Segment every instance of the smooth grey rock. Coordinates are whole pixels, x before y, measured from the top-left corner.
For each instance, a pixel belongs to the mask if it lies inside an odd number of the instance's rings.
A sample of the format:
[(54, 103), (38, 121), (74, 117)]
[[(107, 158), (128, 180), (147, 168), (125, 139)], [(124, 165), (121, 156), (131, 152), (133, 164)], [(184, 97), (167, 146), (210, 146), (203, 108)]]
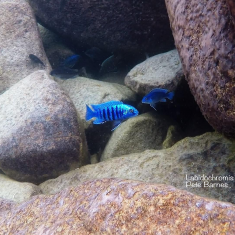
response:
[(101, 161), (107, 160), (107, 159), (133, 153), (143, 152), (144, 150), (151, 149), (162, 149), (162, 144), (167, 134), (167, 130), (171, 124), (170, 119), (162, 115), (157, 115), (146, 113), (129, 119), (120, 125), (113, 133), (107, 144), (101, 157)]
[(0, 174), (0, 198), (13, 201), (18, 203), (29, 200), (32, 196), (37, 195), (42, 193), (39, 187), (31, 183), (24, 182), (24, 183), (13, 180), (6, 176), (7, 175)]
[(0, 129), (0, 169), (7, 175), (14, 179), (21, 181), (26, 181), (35, 183), (39, 183), (47, 179), (56, 177), (61, 174), (87, 163), (88, 161), (88, 153), (84, 131), (82, 124), (81, 124), (75, 108), (71, 100), (60, 87), (56, 82), (50, 79), (45, 71), (41, 70), (33, 73), (20, 81), (0, 96), (0, 118), (1, 122)]
[[(0, 46), (0, 94), (19, 81), (33, 72), (40, 69), (44, 69), (49, 72), (51, 68), (47, 58), (41, 41), (40, 36), (35, 18), (31, 8), (28, 3), (24, 0), (16, 0), (12, 1), (6, 0), (2, 0), (0, 3)], [(45, 68), (41, 65), (30, 60), (29, 54), (33, 54), (40, 58), (46, 66)]]
[[(235, 203), (234, 191), (235, 183), (235, 178), (233, 172), (235, 172), (235, 142), (225, 138), (221, 135), (217, 133), (207, 133), (197, 137), (183, 139), (168, 149), (156, 150), (147, 150), (141, 153), (130, 154), (125, 156), (111, 159), (97, 164), (89, 165), (80, 168), (63, 175), (55, 179), (46, 181), (39, 186), (45, 194), (54, 194), (69, 186), (75, 186), (85, 181), (92, 179), (111, 178), (115, 178), (139, 180), (146, 182), (165, 184), (172, 185), (180, 189), (183, 189), (201, 196), (215, 198), (219, 200)], [(227, 180), (216, 181), (219, 183), (227, 183), (228, 187), (186, 187), (186, 176), (203, 175), (209, 176), (226, 176), (231, 178)], [(204, 184), (203, 181), (190, 181), (194, 183), (198, 182)], [(215, 183), (215, 181), (210, 181), (210, 183)]]
[(143, 62), (137, 65), (129, 72), (125, 78), (125, 84), (130, 88), (137, 93), (141, 95), (145, 95), (155, 88), (163, 88), (172, 91), (176, 90), (177, 86), (184, 76), (179, 56), (177, 50), (173, 50), (168, 52), (156, 55), (147, 59)]

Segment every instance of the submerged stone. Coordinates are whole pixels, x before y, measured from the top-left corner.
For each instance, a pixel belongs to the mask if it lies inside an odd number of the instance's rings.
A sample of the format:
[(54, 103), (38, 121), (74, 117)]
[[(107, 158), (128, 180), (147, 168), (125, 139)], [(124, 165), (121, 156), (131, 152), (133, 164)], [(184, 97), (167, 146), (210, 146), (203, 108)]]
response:
[(193, 1), (183, 0), (166, 0), (166, 4), (176, 46), (180, 56), (185, 76), (188, 82), (191, 91), (203, 114), (209, 123), (214, 129), (231, 137), (235, 137), (235, 85), (234, 81), (235, 73), (235, 30), (234, 19), (231, 15), (226, 0), (217, 1), (191, 0)]
[(74, 188), (67, 189), (55, 195), (45, 196), (36, 196), (28, 202), (13, 206), (5, 202), (6, 206), (5, 210), (0, 215), (0, 234), (68, 234), (154, 234), (158, 233), (165, 234), (182, 234), (182, 230), (186, 234), (204, 234), (208, 233), (213, 234), (235, 234), (235, 206), (231, 204), (197, 196), (185, 191), (179, 190), (171, 186), (146, 183), (130, 180), (108, 179), (96, 180), (86, 182)]
[[(206, 197), (214, 198), (218, 200), (235, 203), (234, 191), (235, 183), (235, 178), (233, 174), (235, 171), (235, 142), (228, 139), (217, 133), (207, 133), (197, 137), (188, 137), (178, 142), (170, 148), (159, 150), (149, 150), (139, 153), (135, 153), (107, 160), (97, 164), (87, 165), (51, 180), (46, 181), (40, 185), (43, 192), (49, 194), (56, 193), (67, 187), (74, 186), (91, 179), (98, 179), (114, 177), (124, 179), (140, 180), (146, 182), (172, 185), (180, 189), (186, 190), (195, 194)], [(215, 187), (209, 187), (208, 183), (219, 183), (222, 184)], [(204, 177), (193, 181), (188, 178), (192, 176)], [(218, 177), (222, 176), (224, 178), (205, 178), (213, 175)]]
[[(20, 80), (31, 74), (31, 73), (40, 69), (45, 69), (48, 73), (51, 69), (51, 67), (46, 56), (40, 37), (35, 17), (31, 8), (29, 4), (24, 0), (2, 0), (0, 3), (0, 20), (1, 24), (0, 29), (0, 43), (1, 47), (0, 52), (0, 94), (8, 89)], [(38, 57), (45, 65), (45, 67), (41, 65), (30, 60), (29, 55), (30, 53)]]
[(58, 84), (49, 78), (46, 72), (41, 70), (33, 73), (16, 84), (0, 96), (0, 118), (1, 122), (0, 131), (0, 169), (7, 175), (17, 180), (39, 183), (47, 179), (56, 177), (61, 174), (80, 166), (88, 162), (88, 153), (84, 131), (83, 127), (79, 120), (76, 110), (72, 102)]

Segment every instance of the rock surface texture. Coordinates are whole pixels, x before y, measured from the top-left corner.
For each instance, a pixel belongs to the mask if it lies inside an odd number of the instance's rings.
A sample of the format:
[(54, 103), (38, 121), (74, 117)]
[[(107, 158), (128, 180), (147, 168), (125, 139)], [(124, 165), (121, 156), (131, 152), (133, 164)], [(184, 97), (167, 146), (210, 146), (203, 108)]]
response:
[(0, 234), (68, 234), (109, 234), (183, 234), (201, 234), (235, 234), (235, 206), (231, 204), (200, 197), (173, 187), (164, 185), (148, 184), (136, 181), (112, 179), (104, 179), (87, 182), (74, 188), (64, 190), (56, 195), (48, 196), (37, 196), (29, 201), (18, 206), (5, 203), (4, 211), (0, 215)]
[(153, 56), (147, 59), (143, 62), (137, 65), (129, 72), (125, 78), (125, 84), (134, 91), (140, 95), (145, 95), (155, 88), (160, 88), (167, 89), (170, 91), (175, 91), (178, 85), (184, 76), (182, 69), (182, 67), (179, 56), (177, 50), (173, 50), (171, 51)]
[(230, 12), (233, 18), (233, 22), (235, 23), (235, 2), (232, 0), (226, 0), (229, 8), (230, 10)]
[(110, 52), (120, 51), (137, 53), (150, 51), (154, 52), (168, 48), (173, 48), (173, 39), (169, 24), (169, 20), (167, 14), (164, 0), (155, 1), (155, 0), (144, 1), (120, 0), (107, 1), (81, 0), (69, 0), (71, 1), (57, 0), (48, 1), (40, 0), (30, 0), (30, 3), (34, 10), (39, 20), (55, 32), (70, 40), (81, 46), (84, 45), (95, 46)]
[(170, 125), (170, 119), (162, 115), (154, 115), (150, 113), (146, 113), (130, 119), (126, 121), (122, 124), (112, 133), (111, 137), (104, 150), (101, 157), (101, 161), (107, 160), (107, 159), (124, 155), (132, 153), (142, 152), (148, 149), (162, 149), (162, 144), (167, 134), (167, 131)]
[[(201, 196), (214, 198), (218, 200), (235, 203), (234, 191), (235, 185), (235, 178), (232, 172), (235, 172), (235, 143), (225, 138), (221, 135), (216, 133), (206, 133), (204, 135), (192, 138), (186, 138), (180, 141), (170, 148), (162, 150), (148, 150), (141, 153), (136, 153), (114, 158), (97, 164), (87, 165), (51, 180), (43, 182), (40, 186), (44, 194), (54, 194), (69, 186), (75, 186), (85, 181), (93, 179), (98, 179), (114, 177), (124, 179), (140, 180), (146, 182), (172, 185), (178, 188), (186, 190)], [(228, 179), (216, 180), (187, 180), (185, 176), (203, 176), (203, 174), (206, 176), (226, 176)], [(200, 183), (201, 185), (197, 187), (189, 183)], [(224, 183), (220, 187), (215, 185), (215, 183)], [(189, 182), (187, 186), (185, 182)]]
[(86, 141), (83, 127), (79, 122), (76, 110), (72, 102), (56, 82), (50, 79), (45, 71), (40, 70), (35, 72), (24, 79), (20, 81), (0, 96), (0, 118), (1, 122), (0, 129), (0, 169), (7, 175), (17, 180), (38, 183), (49, 178), (56, 177), (62, 173), (70, 170), (85, 164), (88, 158)]
[[(0, 46), (1, 44), (0, 53), (0, 94), (16, 83), (30, 74), (35, 71), (41, 69), (46, 69), (49, 72), (51, 68), (43, 48), (40, 36), (35, 18), (31, 8), (28, 3), (24, 0), (1, 0), (0, 3)], [(45, 68), (42, 65), (35, 63), (29, 59), (29, 54), (33, 54), (40, 58), (46, 66)]]
[(235, 137), (235, 48), (235, 26), (232, 21), (226, 0), (217, 1), (179, 0), (166, 0), (166, 4), (176, 46), (180, 55), (185, 75), (190, 87), (191, 91), (203, 114), (213, 128), (226, 135)]
[(42, 41), (47, 57), (53, 69), (59, 67), (62, 61), (66, 58), (77, 53), (75, 53), (65, 45), (63, 43), (60, 37), (56, 34), (39, 24), (38, 25), (38, 26)]
[(2, 174), (0, 174), (0, 198), (5, 198), (3, 199), (11, 200), (15, 202), (22, 202), (30, 199), (31, 197), (42, 193), (39, 187), (31, 183), (24, 182), (20, 182), (13, 180)]

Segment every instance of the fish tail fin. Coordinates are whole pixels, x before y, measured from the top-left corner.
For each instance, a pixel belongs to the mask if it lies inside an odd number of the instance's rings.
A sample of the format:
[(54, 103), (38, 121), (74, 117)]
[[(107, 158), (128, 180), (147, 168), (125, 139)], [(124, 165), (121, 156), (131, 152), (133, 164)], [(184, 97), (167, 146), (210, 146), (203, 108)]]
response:
[(170, 100), (172, 100), (174, 96), (174, 92), (170, 92), (170, 94), (169, 92), (167, 98)]
[(95, 117), (95, 113), (87, 104), (86, 107), (86, 121), (88, 121), (94, 117)]

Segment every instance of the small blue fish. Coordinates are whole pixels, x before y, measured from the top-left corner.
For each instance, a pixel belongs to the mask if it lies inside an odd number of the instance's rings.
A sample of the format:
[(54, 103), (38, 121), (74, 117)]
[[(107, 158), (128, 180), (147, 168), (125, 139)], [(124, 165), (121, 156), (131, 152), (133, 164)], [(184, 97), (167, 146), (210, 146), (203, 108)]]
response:
[(93, 124), (101, 124), (107, 121), (114, 121), (114, 125), (112, 130), (116, 129), (121, 123), (127, 119), (138, 115), (138, 110), (135, 109), (135, 108), (120, 101), (110, 101), (108, 102), (96, 105), (91, 105), (91, 109), (87, 104), (86, 106), (87, 110), (86, 115), (86, 121), (88, 121), (93, 118), (97, 118), (93, 121)]
[(68, 57), (61, 63), (61, 65), (62, 67), (73, 68), (74, 66), (78, 61), (79, 59), (80, 61), (81, 57), (80, 55), (73, 55)]
[(150, 105), (151, 107), (155, 109), (156, 103), (161, 102), (166, 102), (166, 98), (170, 100), (172, 100), (174, 96), (174, 92), (169, 92), (169, 91), (165, 89), (155, 88), (149, 93), (145, 96), (143, 97), (142, 102), (143, 103), (151, 104)]

